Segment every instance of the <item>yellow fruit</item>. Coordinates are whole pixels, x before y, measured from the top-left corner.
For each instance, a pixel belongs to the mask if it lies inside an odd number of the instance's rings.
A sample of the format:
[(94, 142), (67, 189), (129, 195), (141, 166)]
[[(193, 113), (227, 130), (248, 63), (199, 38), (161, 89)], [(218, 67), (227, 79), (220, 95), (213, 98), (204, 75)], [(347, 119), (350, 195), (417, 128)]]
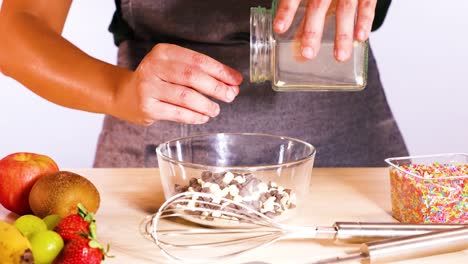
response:
[(48, 215), (56, 214), (63, 218), (71, 214), (76, 214), (77, 210), (77, 204), (81, 203), (89, 212), (96, 213), (100, 204), (100, 196), (96, 187), (86, 178), (78, 174), (67, 171), (60, 171), (58, 172), (49, 174), (42, 177), (33, 185), (29, 197), (29, 203), (31, 208), (35, 215), (42, 218)]
[(5, 222), (0, 221), (0, 264), (14, 264), (33, 263), (33, 256), (31, 250), (30, 251), (31, 246), (27, 238), (22, 235), (18, 229), (14, 226)]

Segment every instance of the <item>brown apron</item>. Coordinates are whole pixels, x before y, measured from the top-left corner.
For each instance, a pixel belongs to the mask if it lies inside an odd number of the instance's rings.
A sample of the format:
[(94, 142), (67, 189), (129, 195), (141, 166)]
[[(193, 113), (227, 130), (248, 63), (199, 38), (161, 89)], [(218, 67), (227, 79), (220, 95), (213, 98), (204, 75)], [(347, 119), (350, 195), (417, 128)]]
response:
[(165, 121), (157, 122), (148, 127), (139, 126), (123, 121), (111, 116), (106, 116), (99, 139), (94, 167), (130, 167), (157, 166), (154, 147), (162, 142), (179, 137), (203, 133), (226, 132), (259, 132), (294, 137), (307, 141), (317, 148), (315, 166), (320, 167), (384, 166), (384, 159), (388, 157), (408, 155), (406, 147), (388, 104), (380, 80), (376, 62), (371, 51), (369, 57), (368, 85), (365, 90), (358, 92), (299, 92), (279, 93), (272, 90), (269, 83), (258, 85), (249, 83), (249, 18), (251, 6), (270, 6), (272, 1), (232, 0), (219, 1), (215, 0), (193, 1), (185, 0), (122, 0), (121, 7), (123, 16), (135, 33), (135, 38), (120, 43), (117, 64), (133, 70), (156, 43), (174, 43), (204, 53), (242, 72), (244, 79), (239, 96), (230, 104), (220, 102), (221, 114), (204, 125), (189, 125)]

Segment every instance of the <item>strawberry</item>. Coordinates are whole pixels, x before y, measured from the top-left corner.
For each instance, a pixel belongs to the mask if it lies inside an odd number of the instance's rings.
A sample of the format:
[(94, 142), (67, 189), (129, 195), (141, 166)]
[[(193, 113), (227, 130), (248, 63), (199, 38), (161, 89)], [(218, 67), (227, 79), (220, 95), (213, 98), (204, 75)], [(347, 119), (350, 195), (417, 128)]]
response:
[(110, 249), (108, 245), (106, 252), (97, 240), (96, 222), (92, 213), (88, 213), (86, 209), (80, 204), (78, 204), (78, 213), (66, 217), (59, 222), (55, 229), (62, 237), (65, 243), (65, 245), (61, 252), (54, 261), (53, 264), (99, 264), (106, 257), (113, 257), (106, 254)]
[(60, 221), (57, 225), (54, 230), (62, 237), (65, 243), (74, 239), (78, 237), (85, 237), (89, 236), (91, 232), (90, 228), (95, 228), (95, 223), (94, 216), (90, 213), (88, 213), (86, 209), (80, 204), (78, 204), (78, 213), (67, 216)]
[(54, 261), (53, 264), (99, 264), (104, 258), (104, 253), (102, 247), (96, 240), (90, 239), (83, 237), (77, 237), (67, 243), (59, 255)]
[(86, 237), (89, 233), (89, 227), (90, 223), (84, 220), (81, 216), (77, 214), (73, 214), (66, 217), (60, 221), (57, 225), (54, 230), (63, 238), (64, 242), (67, 242), (74, 239), (84, 235)]

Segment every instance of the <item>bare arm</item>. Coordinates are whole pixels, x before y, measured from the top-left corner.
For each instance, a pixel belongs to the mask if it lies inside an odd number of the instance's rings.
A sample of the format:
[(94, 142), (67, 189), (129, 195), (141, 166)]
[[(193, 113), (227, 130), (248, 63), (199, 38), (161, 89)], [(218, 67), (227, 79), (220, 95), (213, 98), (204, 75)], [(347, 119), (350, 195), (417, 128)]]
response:
[(119, 83), (125, 82), (130, 72), (95, 59), (87, 55), (65, 39), (61, 35), (65, 20), (71, 4), (71, 0), (5, 0), (0, 15), (0, 32), (1, 36), (0, 47), (0, 67), (5, 74), (17, 80), (41, 97), (63, 106), (92, 112), (109, 113), (113, 94), (118, 87)]
[[(240, 74), (226, 66), (203, 55), (172, 45), (162, 45), (155, 47), (134, 72), (100, 61), (86, 54), (61, 36), (62, 31), (72, 0), (4, 0), (0, 16), (0, 69), (7, 75), (15, 79), (43, 98), (66, 107), (92, 112), (110, 114), (138, 124), (148, 125), (157, 120), (170, 120), (188, 123), (204, 123), (219, 113), (219, 106), (201, 93), (229, 102), (235, 99), (228, 96), (230, 90), (237, 94), (239, 85), (242, 80)], [(182, 58), (178, 61), (171, 59), (178, 57)]]

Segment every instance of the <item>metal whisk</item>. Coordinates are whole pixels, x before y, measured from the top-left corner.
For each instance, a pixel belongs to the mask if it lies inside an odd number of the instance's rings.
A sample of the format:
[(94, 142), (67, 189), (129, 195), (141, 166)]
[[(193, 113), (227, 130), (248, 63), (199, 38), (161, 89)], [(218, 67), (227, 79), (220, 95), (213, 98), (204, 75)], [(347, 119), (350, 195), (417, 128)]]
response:
[(148, 216), (142, 224), (142, 233), (155, 242), (165, 255), (175, 261), (181, 261), (185, 263), (198, 263), (217, 262), (242, 255), (270, 244), (281, 239), (304, 238), (325, 239), (347, 242), (358, 243), (385, 238), (398, 237), (421, 234), (437, 230), (451, 229), (464, 226), (460, 225), (426, 224), (422, 225), (411, 224), (383, 223), (337, 222), (332, 226), (326, 227), (313, 226), (303, 227), (290, 226), (279, 223), (273, 219), (242, 203), (219, 197), (213, 203), (213, 195), (205, 193), (193, 192), (184, 192), (176, 195), (167, 200), (160, 208), (156, 214)]

